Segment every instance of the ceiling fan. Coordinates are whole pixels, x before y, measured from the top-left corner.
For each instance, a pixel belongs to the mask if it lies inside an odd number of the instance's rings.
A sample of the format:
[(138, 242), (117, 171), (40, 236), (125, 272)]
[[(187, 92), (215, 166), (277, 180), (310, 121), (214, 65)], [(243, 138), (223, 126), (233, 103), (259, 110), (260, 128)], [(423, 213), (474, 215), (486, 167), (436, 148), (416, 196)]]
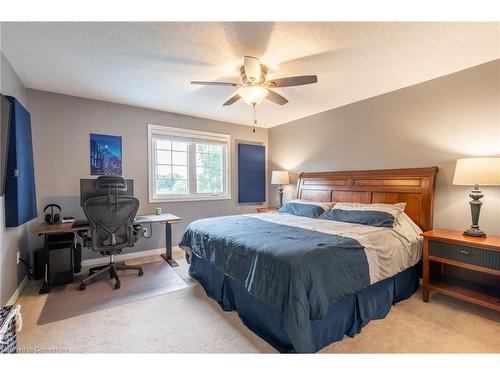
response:
[(240, 68), (242, 84), (227, 82), (218, 82), (192, 81), (191, 84), (198, 85), (232, 86), (238, 88), (237, 92), (222, 105), (228, 106), (242, 99), (247, 103), (255, 108), (265, 98), (276, 104), (283, 105), (289, 101), (286, 98), (270, 89), (273, 88), (278, 88), (304, 85), (317, 83), (317, 75), (298, 76), (266, 80), (268, 70), (266, 66), (260, 63), (258, 58), (250, 56), (244, 56), (244, 63)]

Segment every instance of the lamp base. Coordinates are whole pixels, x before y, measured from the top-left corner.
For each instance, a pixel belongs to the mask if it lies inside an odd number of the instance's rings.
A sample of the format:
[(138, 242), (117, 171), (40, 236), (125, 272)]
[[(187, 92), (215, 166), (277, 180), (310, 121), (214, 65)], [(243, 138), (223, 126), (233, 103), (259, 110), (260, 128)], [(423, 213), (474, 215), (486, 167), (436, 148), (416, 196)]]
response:
[(467, 236), (478, 237), (486, 237), (486, 233), (478, 229), (474, 228), (469, 228), (462, 233)]
[(280, 185), (278, 189), (279, 197), (279, 208), (281, 208), (283, 204), (283, 191), (284, 189), (282, 185)]
[(482, 203), (480, 199), (484, 197), (480, 189), (479, 191), (479, 187), (477, 183), (469, 196), (473, 199), (469, 202), (470, 204), (471, 210), (472, 224), (470, 228), (464, 231), (464, 235), (475, 237), (486, 237), (486, 233), (480, 230), (478, 224), (479, 220), (479, 216)]

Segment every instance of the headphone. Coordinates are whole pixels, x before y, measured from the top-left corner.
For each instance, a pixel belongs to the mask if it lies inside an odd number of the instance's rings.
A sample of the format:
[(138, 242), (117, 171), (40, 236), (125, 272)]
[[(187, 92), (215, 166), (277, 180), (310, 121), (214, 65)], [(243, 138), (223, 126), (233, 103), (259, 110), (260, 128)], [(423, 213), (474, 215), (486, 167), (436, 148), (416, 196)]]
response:
[[(45, 217), (45, 221), (49, 224), (54, 224), (59, 222), (60, 220), (61, 207), (59, 205), (55, 204), (48, 204), (44, 209)], [(54, 208), (58, 209), (59, 213), (54, 213)], [(50, 213), (46, 213), (46, 212), (50, 207)]]

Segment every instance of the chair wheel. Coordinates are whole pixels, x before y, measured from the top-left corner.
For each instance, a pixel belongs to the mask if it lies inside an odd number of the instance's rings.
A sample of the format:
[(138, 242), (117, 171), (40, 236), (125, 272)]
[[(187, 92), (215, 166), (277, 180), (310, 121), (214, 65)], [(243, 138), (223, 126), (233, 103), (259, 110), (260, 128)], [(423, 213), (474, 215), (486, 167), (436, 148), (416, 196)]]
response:
[(81, 283), (79, 287), (79, 290), (85, 290), (86, 288), (86, 284), (82, 283)]
[(120, 289), (121, 285), (118, 281), (117, 283), (115, 283), (114, 289)]
[(140, 276), (138, 277), (143, 276), (144, 273), (142, 269), (138, 271), (138, 276)]

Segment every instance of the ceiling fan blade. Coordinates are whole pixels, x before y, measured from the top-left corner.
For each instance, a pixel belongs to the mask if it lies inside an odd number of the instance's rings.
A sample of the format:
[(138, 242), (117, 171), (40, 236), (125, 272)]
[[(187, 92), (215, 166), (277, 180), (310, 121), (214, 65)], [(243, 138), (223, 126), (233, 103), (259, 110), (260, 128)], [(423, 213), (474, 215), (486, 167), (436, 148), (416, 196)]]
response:
[(304, 85), (310, 84), (317, 83), (317, 76), (315, 75), (309, 75), (305, 76), (300, 76), (290, 77), (275, 79), (269, 81), (271, 87), (286, 87)]
[(288, 101), (288, 100), (279, 94), (271, 90), (268, 90), (268, 94), (265, 98), (277, 104), (282, 105), (286, 104)]
[(239, 85), (239, 84), (227, 82), (208, 81), (191, 81), (191, 84), (196, 85), (206, 85), (225, 86), (229, 86), (238, 87)]
[(234, 95), (223, 104), (223, 106), (227, 106), (232, 104), (241, 99), (241, 96), (237, 93)]
[(258, 58), (250, 56), (244, 56), (244, 69), (246, 77), (249, 81), (254, 82), (259, 82), (261, 75), (261, 66), (260, 61)]

